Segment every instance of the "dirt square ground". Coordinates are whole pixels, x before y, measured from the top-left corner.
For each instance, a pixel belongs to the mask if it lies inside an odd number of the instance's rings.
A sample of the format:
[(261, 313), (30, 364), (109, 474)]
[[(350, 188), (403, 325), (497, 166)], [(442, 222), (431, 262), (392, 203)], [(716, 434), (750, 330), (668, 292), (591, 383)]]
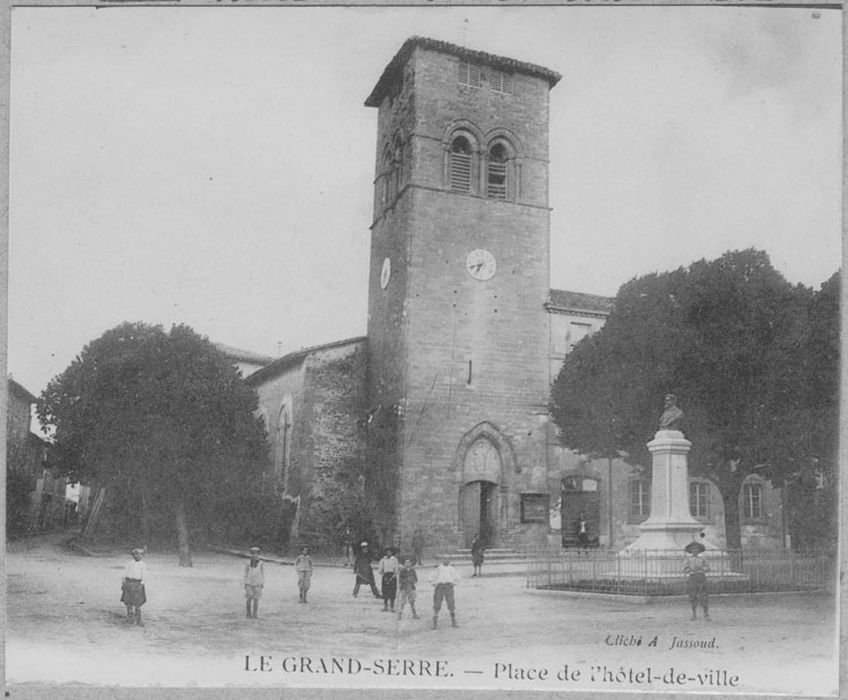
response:
[(445, 610), (432, 630), (432, 589), (426, 582), (430, 562), (419, 568), (418, 620), (381, 612), (382, 605), (363, 587), (358, 598), (351, 596), (354, 578), (350, 568), (316, 565), (308, 605), (299, 604), (294, 568), (266, 562), (266, 584), (257, 619), (245, 619), (241, 578), (245, 560), (222, 554), (195, 554), (193, 569), (178, 568), (175, 556), (152, 553), (147, 556), (148, 578), (143, 627), (127, 625), (119, 598), (121, 573), (129, 556), (83, 557), (64, 548), (57, 537), (10, 542), (7, 557), (7, 683), (12, 690), (44, 685), (252, 687), (447, 688), (639, 691), (832, 695), (837, 694), (836, 605), (832, 594), (713, 596), (710, 621), (691, 621), (687, 600), (678, 598), (647, 604), (528, 590), (521, 576), (470, 578), (470, 566), (460, 568), (463, 579), (456, 591), (459, 628), (452, 628)]

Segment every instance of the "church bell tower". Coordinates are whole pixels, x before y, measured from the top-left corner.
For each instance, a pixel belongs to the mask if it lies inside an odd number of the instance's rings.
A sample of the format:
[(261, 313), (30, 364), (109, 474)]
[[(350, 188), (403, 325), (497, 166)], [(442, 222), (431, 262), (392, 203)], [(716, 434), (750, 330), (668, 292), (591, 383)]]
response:
[(547, 518), (539, 504), (549, 490), (546, 442), (549, 389), (549, 317), (544, 307), (549, 295), (548, 132), (549, 91), (561, 77), (547, 68), (416, 36), (407, 40), (384, 71), (365, 104), (379, 110), (370, 265), (368, 330), (369, 346), (368, 486), (377, 503), (376, 515), (383, 537), (407, 544), (416, 528), (424, 531), (431, 545), (466, 546), (479, 531), (491, 546), (537, 543), (549, 532)]

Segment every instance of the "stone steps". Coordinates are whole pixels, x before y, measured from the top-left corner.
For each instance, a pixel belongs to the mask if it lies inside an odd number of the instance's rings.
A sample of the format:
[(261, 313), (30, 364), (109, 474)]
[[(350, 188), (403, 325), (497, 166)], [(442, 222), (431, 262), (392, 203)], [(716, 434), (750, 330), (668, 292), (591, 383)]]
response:
[[(505, 565), (514, 566), (526, 566), (528, 555), (517, 550), (509, 548), (494, 548), (485, 550), (484, 555), (484, 567)], [(467, 548), (461, 548), (447, 554), (453, 564), (466, 564), (471, 565), (471, 550)]]

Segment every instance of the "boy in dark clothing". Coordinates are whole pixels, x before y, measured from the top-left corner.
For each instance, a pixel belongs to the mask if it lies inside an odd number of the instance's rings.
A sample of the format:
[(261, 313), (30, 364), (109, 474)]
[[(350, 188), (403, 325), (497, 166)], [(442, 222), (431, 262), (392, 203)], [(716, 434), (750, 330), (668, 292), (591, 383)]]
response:
[(354, 562), (355, 584), (352, 596), (357, 597), (361, 584), (365, 583), (369, 585), (375, 598), (380, 598), (382, 597), (376, 587), (374, 579), (374, 574), (371, 565), (371, 554), (367, 542), (362, 542), (360, 546), (360, 550), (356, 557)]
[(384, 606), (383, 611), (389, 611), (394, 612), (395, 606), (395, 600), (397, 592), (397, 575), (399, 567), (398, 561), (394, 555), (394, 550), (390, 547), (385, 550), (384, 555), (380, 562), (379, 569), (382, 578), (381, 583), (381, 588), (384, 601)]
[(407, 600), (413, 613), (413, 619), (420, 619), (415, 609), (417, 574), (413, 567), (413, 563), (411, 557), (404, 557), (403, 565), (398, 574), (398, 583), (400, 591), (400, 600), (398, 614), (398, 619), (402, 619), (402, 613)]
[(414, 534), (411, 544), (413, 549), (414, 557), (413, 565), (422, 565), (422, 557), (425, 544), (424, 538), (420, 529), (417, 529)]
[(575, 524), (575, 531), (576, 535), (578, 552), (582, 549), (588, 556), (589, 536), (589, 530), (588, 523), (582, 512)]
[(474, 537), (471, 546), (471, 554), (474, 571), (471, 577), (482, 576), (482, 565), (484, 561), (485, 544), (480, 532), (478, 532)]
[[(693, 547), (687, 551), (683, 574), (688, 574), (687, 589), (692, 611), (692, 620), (697, 619), (697, 608), (699, 603), (703, 609), (704, 619), (710, 621), (707, 582), (706, 574), (709, 570), (709, 565), (706, 559), (701, 556), (704, 550), (703, 548)], [(695, 545), (703, 546), (696, 542)]]

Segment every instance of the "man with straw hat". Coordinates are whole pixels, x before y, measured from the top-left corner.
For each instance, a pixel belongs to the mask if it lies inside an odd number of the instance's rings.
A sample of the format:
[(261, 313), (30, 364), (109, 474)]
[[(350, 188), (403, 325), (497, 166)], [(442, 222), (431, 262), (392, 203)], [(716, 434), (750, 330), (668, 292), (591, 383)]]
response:
[(692, 540), (684, 549), (686, 560), (684, 567), (684, 574), (688, 574), (687, 591), (692, 609), (692, 620), (697, 619), (697, 608), (699, 603), (704, 610), (704, 620), (710, 620), (706, 573), (709, 571), (709, 563), (702, 555), (706, 549), (705, 544)]

